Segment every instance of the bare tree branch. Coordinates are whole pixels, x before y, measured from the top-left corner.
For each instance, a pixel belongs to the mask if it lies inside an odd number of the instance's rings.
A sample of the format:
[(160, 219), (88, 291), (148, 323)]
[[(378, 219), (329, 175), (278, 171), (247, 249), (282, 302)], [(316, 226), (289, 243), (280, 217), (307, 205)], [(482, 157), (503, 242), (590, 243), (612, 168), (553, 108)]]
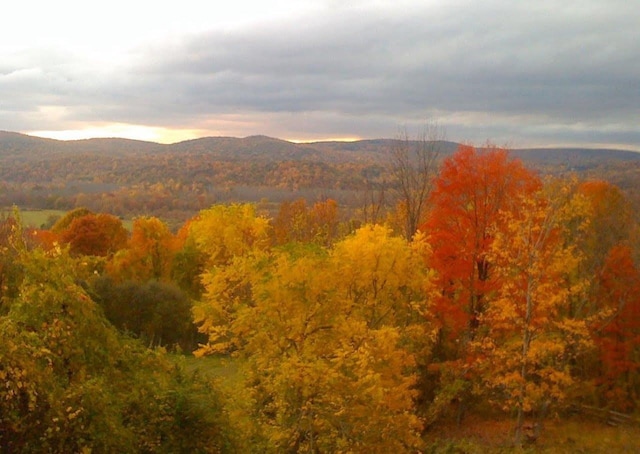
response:
[(435, 124), (428, 124), (417, 140), (410, 140), (406, 130), (402, 130), (392, 146), (390, 152), (390, 162), (391, 174), (395, 180), (393, 186), (396, 204), (402, 207), (405, 221), (404, 234), (407, 239), (411, 239), (416, 232), (421, 221), (426, 211), (429, 196), (431, 192), (433, 181), (438, 169), (439, 157), (443, 147), (444, 134), (441, 128)]

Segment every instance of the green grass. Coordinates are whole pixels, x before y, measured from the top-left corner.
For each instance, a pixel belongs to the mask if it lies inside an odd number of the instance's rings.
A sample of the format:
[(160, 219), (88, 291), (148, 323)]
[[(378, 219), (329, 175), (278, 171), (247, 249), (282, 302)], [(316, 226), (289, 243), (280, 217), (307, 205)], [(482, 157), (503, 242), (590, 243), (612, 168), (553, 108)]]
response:
[[(61, 210), (20, 210), (20, 215), (22, 218), (23, 223), (25, 227), (41, 228), (41, 226), (49, 224), (50, 218), (63, 216), (66, 212)], [(13, 212), (12, 208), (4, 208), (2, 211), (3, 217), (6, 216), (12, 215)]]

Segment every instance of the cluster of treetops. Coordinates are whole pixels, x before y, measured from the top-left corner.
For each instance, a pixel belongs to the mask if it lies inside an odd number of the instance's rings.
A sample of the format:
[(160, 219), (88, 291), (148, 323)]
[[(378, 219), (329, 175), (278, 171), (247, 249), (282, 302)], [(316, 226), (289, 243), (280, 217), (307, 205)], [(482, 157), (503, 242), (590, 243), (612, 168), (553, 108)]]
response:
[[(406, 209), (402, 201), (374, 222), (343, 220), (337, 203), (329, 199), (309, 206), (303, 199), (282, 204), (276, 216), (268, 219), (252, 204), (215, 205), (200, 212), (175, 233), (156, 217), (137, 217), (129, 233), (116, 216), (79, 209), (69, 212), (48, 230), (23, 230), (18, 212), (0, 225), (0, 274), (2, 301), (0, 316), (0, 444), (13, 452), (116, 452), (415, 452), (423, 445), (423, 434), (442, 421), (488, 410), (514, 417), (514, 443), (521, 443), (524, 422), (562, 414), (572, 404), (585, 403), (636, 412), (640, 401), (640, 308), (639, 227), (630, 205), (618, 188), (604, 181), (580, 181), (570, 178), (544, 180), (502, 150), (463, 146), (444, 161), (433, 179), (417, 230), (406, 232)], [(178, 359), (158, 347), (226, 358), (241, 370), (232, 389), (226, 389), (224, 399), (218, 386), (186, 372)]]

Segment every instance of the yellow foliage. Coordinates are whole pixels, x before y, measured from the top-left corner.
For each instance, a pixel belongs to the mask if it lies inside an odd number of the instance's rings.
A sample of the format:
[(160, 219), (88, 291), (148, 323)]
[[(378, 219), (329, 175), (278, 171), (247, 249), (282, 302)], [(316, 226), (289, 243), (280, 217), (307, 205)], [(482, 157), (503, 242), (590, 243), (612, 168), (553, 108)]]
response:
[(381, 226), (366, 226), (328, 250), (316, 245), (292, 245), (276, 250), (235, 249), (237, 255), (211, 268), (203, 277), (206, 290), (204, 300), (194, 311), (201, 330), (209, 336), (209, 343), (199, 353), (233, 352), (246, 360), (245, 387), (251, 398), (260, 433), (267, 440), (264, 451), (329, 452), (400, 452), (419, 447), (421, 423), (414, 410), (417, 361), (425, 358), (432, 338), (425, 325), (423, 314), (426, 307), (423, 293), (427, 276), (423, 261), (412, 246)]
[(482, 358), (480, 362), (486, 388), (502, 395), (504, 409), (517, 409), (520, 415), (533, 410), (550, 400), (557, 402), (564, 399), (566, 390), (573, 383), (568, 364), (577, 352), (587, 350), (592, 344), (584, 321), (570, 318), (569, 302), (586, 290), (586, 282), (579, 280), (577, 271), (583, 258), (572, 245), (564, 241), (566, 229), (583, 230), (585, 215), (588, 208), (581, 196), (575, 195), (570, 186), (549, 186), (531, 197), (521, 199), (519, 210), (502, 213), (505, 228), (495, 233), (489, 260), (494, 266), (494, 274), (499, 284), (492, 295), (482, 321), (487, 328), (484, 338), (477, 339), (474, 345)]

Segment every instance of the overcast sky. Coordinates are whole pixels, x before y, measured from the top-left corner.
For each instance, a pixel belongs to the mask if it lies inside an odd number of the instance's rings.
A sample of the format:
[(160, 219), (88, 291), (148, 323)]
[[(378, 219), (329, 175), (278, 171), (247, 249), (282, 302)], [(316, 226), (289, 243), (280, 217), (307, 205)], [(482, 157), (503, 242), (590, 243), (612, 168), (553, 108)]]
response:
[(609, 146), (640, 150), (640, 0), (497, 0), (287, 1), (207, 0), (154, 1), (140, 0), (80, 1), (20, 0), (3, 7), (0, 35), (0, 129), (58, 138), (115, 136), (167, 142), (205, 136), (244, 136), (262, 134), (292, 140), (316, 140), (395, 137), (402, 128), (417, 136), (427, 123), (438, 123), (449, 140), (482, 143), (488, 141), (515, 147), (569, 145)]

